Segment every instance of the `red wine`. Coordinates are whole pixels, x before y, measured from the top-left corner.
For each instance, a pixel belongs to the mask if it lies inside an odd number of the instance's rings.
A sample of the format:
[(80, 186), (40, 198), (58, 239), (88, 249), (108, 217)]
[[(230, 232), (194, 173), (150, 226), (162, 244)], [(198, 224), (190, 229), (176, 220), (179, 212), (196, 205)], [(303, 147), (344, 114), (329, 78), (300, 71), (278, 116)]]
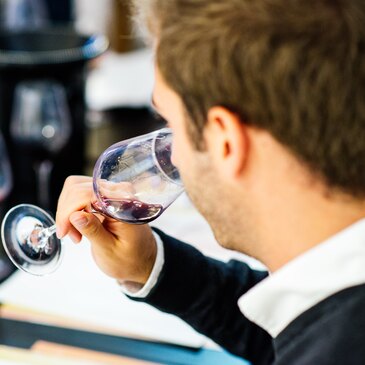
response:
[(102, 202), (103, 209), (105, 213), (113, 218), (130, 223), (147, 223), (151, 221), (160, 216), (163, 211), (162, 205), (156, 204), (148, 204), (135, 199), (128, 199), (118, 200), (106, 199), (104, 198)]

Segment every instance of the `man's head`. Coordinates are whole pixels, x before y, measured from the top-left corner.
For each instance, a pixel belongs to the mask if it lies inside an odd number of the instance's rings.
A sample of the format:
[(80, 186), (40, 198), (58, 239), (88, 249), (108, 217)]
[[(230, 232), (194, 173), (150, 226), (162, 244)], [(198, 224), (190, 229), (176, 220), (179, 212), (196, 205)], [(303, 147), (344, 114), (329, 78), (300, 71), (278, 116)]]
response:
[(187, 117), (187, 128), (197, 147), (204, 148), (202, 136), (209, 109), (215, 106), (222, 106), (239, 115), (242, 123), (265, 129), (314, 172), (322, 177), (328, 185), (352, 195), (365, 197), (365, 17), (365, 3), (360, 0), (204, 0), (146, 0), (138, 1), (140, 9), (145, 12), (150, 30), (157, 40), (156, 59), (159, 70), (169, 86), (181, 97)]
[(153, 38), (156, 55), (156, 79), (154, 97), (158, 111), (168, 122), (174, 133), (173, 155), (189, 194), (197, 207), (207, 219), (221, 244), (256, 257), (272, 267), (276, 267), (358, 218), (364, 213), (365, 184), (365, 63), (365, 3), (357, 0), (340, 1), (314, 0), (138, 0), (138, 8), (146, 20)]

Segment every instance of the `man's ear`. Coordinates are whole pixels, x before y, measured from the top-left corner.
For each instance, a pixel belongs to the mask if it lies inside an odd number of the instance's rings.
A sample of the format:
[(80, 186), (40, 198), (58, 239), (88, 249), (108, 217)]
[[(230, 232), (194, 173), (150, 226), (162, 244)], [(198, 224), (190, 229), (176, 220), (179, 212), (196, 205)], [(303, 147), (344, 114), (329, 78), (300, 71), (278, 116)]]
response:
[(207, 149), (211, 156), (216, 167), (227, 177), (232, 178), (236, 178), (240, 176), (244, 168), (247, 161), (247, 156), (249, 144), (249, 140), (247, 131), (247, 127), (240, 119), (238, 115), (223, 107), (217, 106), (212, 108), (208, 111), (207, 122), (204, 132)]

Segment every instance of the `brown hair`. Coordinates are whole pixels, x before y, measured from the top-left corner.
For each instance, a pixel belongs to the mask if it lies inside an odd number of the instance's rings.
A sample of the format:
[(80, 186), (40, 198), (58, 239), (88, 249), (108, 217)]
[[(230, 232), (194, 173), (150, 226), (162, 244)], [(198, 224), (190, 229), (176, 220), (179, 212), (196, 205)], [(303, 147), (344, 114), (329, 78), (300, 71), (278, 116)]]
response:
[(188, 130), (198, 148), (209, 108), (217, 105), (224, 106), (238, 114), (243, 122), (266, 130), (316, 173), (321, 175), (327, 184), (354, 196), (365, 197), (365, 2), (360, 0), (136, 0), (137, 7), (147, 20), (149, 29), (158, 40), (156, 56), (158, 66), (167, 83), (182, 98), (189, 121)]

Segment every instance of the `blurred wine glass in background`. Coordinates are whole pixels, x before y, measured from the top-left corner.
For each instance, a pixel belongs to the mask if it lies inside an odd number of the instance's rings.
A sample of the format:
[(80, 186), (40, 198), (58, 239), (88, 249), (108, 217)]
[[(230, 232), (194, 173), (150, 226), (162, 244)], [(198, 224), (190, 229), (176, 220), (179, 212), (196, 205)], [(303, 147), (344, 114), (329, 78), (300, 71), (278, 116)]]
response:
[(37, 183), (37, 194), (38, 204), (46, 210), (50, 209), (50, 179), (53, 167), (52, 157), (56, 154), (65, 146), (71, 135), (71, 119), (65, 89), (60, 83), (50, 80), (21, 81), (16, 87), (14, 99), (13, 110), (10, 125), (10, 133), (15, 143), (24, 147), (24, 151), (34, 156), (34, 163), (33, 167), (36, 175)]
[(46, 4), (45, 4), (44, 0), (0, 0), (0, 18), (1, 24), (4, 28), (13, 30), (28, 29), (37, 29), (45, 26), (49, 24), (49, 18)]
[(0, 135), (0, 203), (3, 202), (8, 195), (12, 187), (12, 177), (10, 165), (4, 140), (3, 139), (1, 133)]

